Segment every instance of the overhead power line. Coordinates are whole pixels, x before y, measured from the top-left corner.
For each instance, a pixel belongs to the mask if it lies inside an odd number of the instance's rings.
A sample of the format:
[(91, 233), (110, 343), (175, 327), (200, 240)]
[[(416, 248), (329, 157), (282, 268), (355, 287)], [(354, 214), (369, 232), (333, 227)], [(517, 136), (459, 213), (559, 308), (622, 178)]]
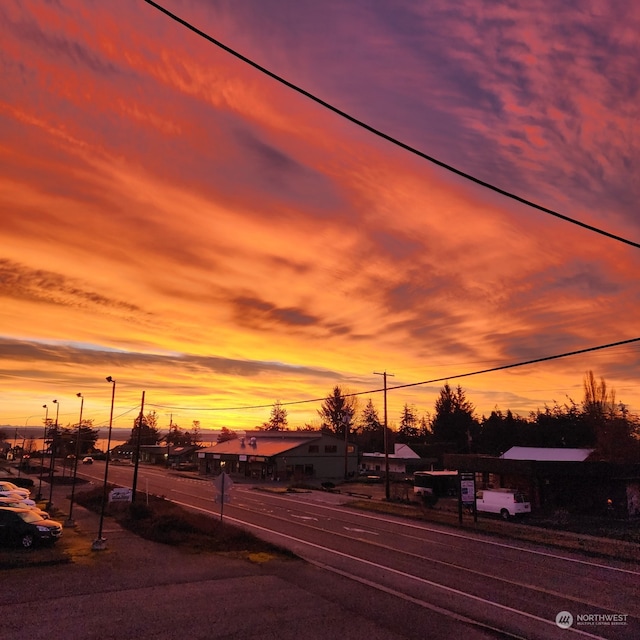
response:
[[(640, 342), (640, 337), (634, 338), (554, 355), (542, 357), (515, 363), (458, 374), (417, 382), (387, 387), (385, 391), (389, 391), (430, 384), (490, 373), (563, 358), (606, 349), (628, 344)], [(190, 411), (235, 411), (261, 409), (273, 407), (273, 403), (260, 405), (227, 407), (221, 408), (183, 407), (148, 403), (148, 405), (157, 408)], [(294, 401), (280, 402), (280, 406), (288, 406), (320, 402), (324, 401), (327, 397)], [(384, 387), (371, 390), (344, 394), (343, 397), (352, 397), (384, 392)]]
[(636, 248), (640, 248), (640, 243), (628, 239), (553, 210), (478, 178), (421, 151), (366, 123), (280, 76), (231, 48), (152, 0), (143, 0), (148, 4), (191, 31), (240, 60), (285, 86), (313, 101), (343, 118), (377, 136), (419, 157), (463, 178), (534, 209), (598, 234), (623, 243)]

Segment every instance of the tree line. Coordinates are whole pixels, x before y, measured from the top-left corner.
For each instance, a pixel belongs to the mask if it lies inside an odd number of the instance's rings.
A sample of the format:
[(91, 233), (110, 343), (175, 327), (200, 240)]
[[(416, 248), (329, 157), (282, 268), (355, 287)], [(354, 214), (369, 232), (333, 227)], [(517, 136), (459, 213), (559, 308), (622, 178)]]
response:
[[(592, 371), (588, 371), (583, 378), (583, 400), (579, 403), (569, 399), (563, 404), (557, 403), (532, 412), (526, 417), (496, 408), (488, 415), (477, 416), (474, 406), (461, 386), (452, 387), (448, 382), (443, 386), (435, 403), (433, 414), (427, 413), (420, 415), (414, 405), (405, 404), (398, 418), (397, 428), (388, 422), (386, 438), (388, 451), (393, 453), (393, 444), (397, 442), (412, 445), (439, 445), (440, 449), (452, 453), (469, 453), (499, 456), (513, 446), (591, 448), (596, 459), (624, 462), (640, 462), (640, 418), (630, 413), (626, 404), (617, 401), (615, 391), (609, 388), (604, 378), (596, 379)], [(321, 430), (342, 438), (346, 436), (364, 452), (384, 451), (384, 422), (372, 400), (368, 399), (363, 408), (359, 410), (357, 397), (336, 385), (323, 402), (318, 412)], [(273, 431), (288, 429), (287, 411), (278, 400), (273, 406), (269, 420), (258, 428)], [(309, 424), (297, 430), (314, 429)]]
[[(336, 385), (323, 401), (318, 413), (320, 430), (356, 443), (362, 452), (383, 452), (385, 444), (391, 454), (395, 443), (424, 446), (437, 445), (441, 451), (452, 453), (471, 453), (497, 456), (514, 446), (592, 448), (596, 459), (626, 462), (640, 462), (640, 418), (630, 412), (625, 404), (617, 401), (615, 390), (610, 389), (603, 378), (597, 379), (591, 370), (584, 375), (582, 401), (578, 403), (570, 399), (531, 412), (526, 417), (496, 408), (487, 415), (477, 416), (474, 406), (461, 386), (444, 385), (436, 400), (433, 413), (420, 414), (414, 405), (404, 404), (397, 423), (388, 421), (385, 438), (384, 421), (371, 398), (360, 409), (357, 396)], [(127, 444), (134, 446), (164, 444), (175, 447), (201, 445), (201, 429), (199, 420), (193, 421), (190, 429), (183, 429), (171, 419), (168, 433), (160, 435), (157, 412), (151, 411), (136, 418)], [(59, 457), (74, 454), (87, 455), (94, 452), (99, 433), (89, 418), (78, 425), (61, 427), (48, 418), (46, 425), (46, 447)], [(289, 429), (287, 409), (277, 400), (272, 407), (269, 419), (256, 428), (260, 430), (277, 431)], [(217, 442), (237, 438), (237, 433), (223, 426)], [(317, 430), (317, 425), (304, 424), (295, 430)], [(0, 432), (0, 440), (8, 437)], [(27, 451), (36, 449), (27, 445)]]

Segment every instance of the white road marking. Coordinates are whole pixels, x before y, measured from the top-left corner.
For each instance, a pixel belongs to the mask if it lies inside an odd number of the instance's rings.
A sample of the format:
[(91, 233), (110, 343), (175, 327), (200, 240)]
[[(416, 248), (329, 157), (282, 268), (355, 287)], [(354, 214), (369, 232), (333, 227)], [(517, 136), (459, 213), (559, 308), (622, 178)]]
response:
[[(531, 619), (544, 624), (556, 627), (555, 620), (549, 620), (524, 611), (519, 610), (442, 584), (389, 567), (355, 556), (329, 548), (270, 529), (228, 516), (227, 520), (287, 539), (334, 555), (343, 557), (356, 562), (417, 582), (505, 611)], [(597, 640), (603, 640), (601, 636), (596, 636), (572, 627), (565, 631)], [(193, 508), (206, 513), (215, 514), (210, 510), (182, 503), (186, 507)], [(430, 608), (429, 603), (412, 599), (415, 603)], [(449, 613), (456, 615), (454, 611)], [(384, 590), (383, 585), (379, 586)], [(360, 579), (355, 575), (354, 578)]]
[(365, 533), (371, 535), (377, 536), (380, 534), (377, 532), (371, 531), (363, 529), (344, 526), (343, 528), (348, 531), (350, 531), (356, 533)]

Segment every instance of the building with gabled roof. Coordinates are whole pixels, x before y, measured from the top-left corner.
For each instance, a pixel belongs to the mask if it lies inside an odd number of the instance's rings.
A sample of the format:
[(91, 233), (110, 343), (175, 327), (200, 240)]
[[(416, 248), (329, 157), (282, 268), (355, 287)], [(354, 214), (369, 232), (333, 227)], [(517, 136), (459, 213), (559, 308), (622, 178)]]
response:
[(318, 431), (247, 431), (243, 437), (234, 438), (200, 450), (198, 454), (198, 472), (204, 475), (217, 475), (222, 471), (255, 479), (288, 480), (317, 480), (342, 479), (356, 475), (358, 462), (358, 453), (355, 445), (333, 435)]
[(499, 457), (474, 454), (446, 454), (444, 458), (447, 468), (476, 473), (476, 489), (497, 488), (510, 488), (522, 490), (528, 495), (534, 508), (559, 509), (594, 514), (605, 514), (609, 510), (622, 517), (640, 517), (640, 463), (622, 463), (590, 459), (593, 449), (529, 447), (513, 447)]
[(386, 456), (384, 452), (363, 452), (361, 456), (360, 467), (361, 473), (384, 473), (386, 470), (386, 462), (388, 461), (390, 474), (401, 475), (409, 474), (422, 467), (420, 464), (421, 458), (409, 445), (401, 443), (394, 443), (394, 451)]

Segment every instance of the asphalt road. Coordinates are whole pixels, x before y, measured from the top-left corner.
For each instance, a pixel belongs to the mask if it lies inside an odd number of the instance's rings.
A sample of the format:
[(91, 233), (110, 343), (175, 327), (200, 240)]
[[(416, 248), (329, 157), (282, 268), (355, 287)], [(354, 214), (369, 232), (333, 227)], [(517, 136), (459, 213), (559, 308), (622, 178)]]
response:
[[(314, 580), (316, 595), (350, 609), (352, 615), (377, 619), (384, 629), (392, 629), (401, 637), (480, 637), (561, 638), (573, 637), (640, 638), (640, 609), (637, 586), (640, 573), (637, 566), (611, 560), (595, 560), (581, 554), (553, 551), (538, 545), (502, 542), (487, 536), (459, 532), (454, 529), (355, 511), (343, 505), (344, 497), (321, 492), (287, 495), (257, 491), (250, 485), (234, 485), (231, 502), (224, 505), (224, 519), (251, 529), (255, 534), (292, 550), (311, 564), (302, 569), (283, 567), (279, 577), (303, 589), (309, 590), (308, 571), (324, 578)], [(213, 502), (214, 492), (212, 482), (171, 476), (157, 468), (141, 467), (137, 487), (166, 497), (219, 518), (221, 506)], [(132, 468), (110, 465), (110, 480), (130, 487)], [(558, 612), (569, 612), (575, 621), (568, 630), (555, 624)], [(82, 471), (100, 483), (104, 467), (98, 464)]]

